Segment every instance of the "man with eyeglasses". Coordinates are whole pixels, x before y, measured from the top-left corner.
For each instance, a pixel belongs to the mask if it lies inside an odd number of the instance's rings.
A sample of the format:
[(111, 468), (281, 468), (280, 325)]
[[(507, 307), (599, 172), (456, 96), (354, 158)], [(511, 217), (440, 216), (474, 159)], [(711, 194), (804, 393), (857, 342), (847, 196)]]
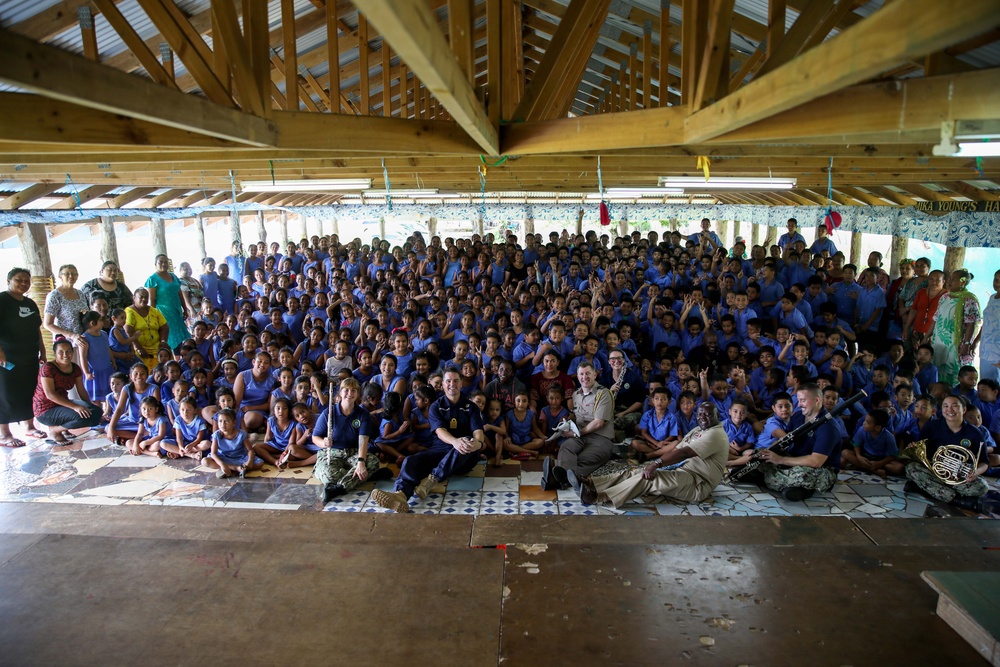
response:
[(646, 392), (645, 384), (637, 370), (630, 364), (622, 351), (616, 349), (609, 352), (608, 358), (610, 367), (602, 376), (602, 384), (608, 387), (614, 398), (614, 419), (615, 441), (619, 441), (634, 434), (636, 426), (642, 417), (642, 407)]

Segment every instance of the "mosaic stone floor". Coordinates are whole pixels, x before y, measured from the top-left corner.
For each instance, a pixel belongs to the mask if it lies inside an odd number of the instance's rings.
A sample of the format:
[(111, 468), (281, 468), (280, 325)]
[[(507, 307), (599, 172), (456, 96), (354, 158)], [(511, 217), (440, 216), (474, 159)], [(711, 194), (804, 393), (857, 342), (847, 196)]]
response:
[[(76, 436), (70, 445), (55, 447), (42, 440), (31, 441), (25, 448), (0, 450), (0, 501), (77, 503), (115, 505), (131, 504), (352, 512), (389, 512), (369, 500), (373, 488), (392, 490), (392, 480), (368, 484), (323, 506), (320, 483), (311, 476), (312, 467), (298, 468), (280, 472), (271, 466), (240, 479), (218, 479), (211, 470), (190, 460), (168, 460), (132, 456), (97, 432), (86, 432)], [(649, 505), (631, 503), (619, 511), (582, 505), (572, 490), (558, 492), (541, 490), (541, 461), (509, 462), (498, 468), (481, 464), (466, 476), (450, 478), (423, 501), (411, 500), (411, 510), (417, 514), (512, 515), (518, 514), (559, 515), (651, 514), (701, 516), (845, 516), (855, 518), (880, 518), (967, 517), (971, 514), (916, 494), (903, 492), (904, 479), (889, 478), (887, 482), (864, 472), (842, 471), (833, 489), (801, 502), (791, 502), (755, 485), (721, 483), (708, 501), (699, 504), (665, 503)], [(1000, 518), (1000, 484), (990, 479), (992, 489), (983, 518)], [(608, 469), (626, 465), (621, 462), (611, 462)]]

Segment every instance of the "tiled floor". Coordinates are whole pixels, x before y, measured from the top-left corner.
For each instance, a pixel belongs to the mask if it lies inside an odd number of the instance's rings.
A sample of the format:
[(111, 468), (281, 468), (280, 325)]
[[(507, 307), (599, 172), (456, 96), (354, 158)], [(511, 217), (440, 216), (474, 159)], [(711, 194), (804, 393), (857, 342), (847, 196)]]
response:
[[(0, 501), (48, 502), (116, 505), (133, 504), (349, 512), (388, 512), (369, 499), (373, 488), (392, 490), (392, 481), (369, 483), (325, 506), (321, 499), (322, 485), (311, 476), (311, 467), (280, 472), (270, 466), (243, 479), (216, 479), (214, 472), (187, 459), (174, 461), (132, 456), (94, 431), (78, 436), (70, 445), (56, 448), (39, 439), (20, 449), (0, 450)], [(702, 516), (846, 516), (854, 518), (899, 518), (969, 516), (963, 512), (920, 495), (903, 492), (904, 480), (890, 478), (887, 483), (872, 475), (853, 471), (841, 472), (833, 489), (802, 502), (790, 502), (755, 485), (720, 485), (709, 500), (700, 504), (665, 503), (650, 505), (631, 503), (619, 511), (583, 505), (572, 491), (542, 491), (540, 461), (506, 463), (498, 469), (483, 463), (466, 476), (450, 478), (423, 501), (411, 499), (411, 511), (420, 514), (475, 515), (569, 515), (646, 514)], [(999, 502), (988, 502), (986, 516), (1000, 519)], [(991, 496), (1000, 500), (1000, 487), (993, 479)], [(625, 465), (613, 461), (608, 467)]]

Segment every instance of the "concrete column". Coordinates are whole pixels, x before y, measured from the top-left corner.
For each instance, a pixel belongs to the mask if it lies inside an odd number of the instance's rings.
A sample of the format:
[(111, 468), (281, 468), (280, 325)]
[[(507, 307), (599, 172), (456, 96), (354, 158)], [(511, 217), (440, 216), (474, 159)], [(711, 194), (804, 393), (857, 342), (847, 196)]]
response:
[(769, 250), (770, 246), (773, 245), (776, 238), (776, 234), (777, 228), (767, 224), (765, 237), (763, 241), (765, 248)]
[(481, 239), (484, 239), (485, 235), (485, 221), (482, 212), (477, 215), (475, 226), (475, 233), (478, 234)]
[(340, 233), (339, 228), (339, 221), (337, 216), (332, 216), (332, 234), (337, 236), (339, 238)]
[(741, 223), (738, 219), (733, 222), (733, 242), (735, 245), (735, 239), (741, 235)]
[(386, 237), (386, 222), (384, 216), (379, 218), (379, 239), (383, 241)]
[(100, 254), (102, 262), (112, 261), (120, 266), (117, 244), (115, 233), (113, 216), (100, 216), (101, 248)]
[(905, 259), (908, 252), (908, 247), (909, 237), (893, 236), (892, 239), (890, 254), (890, 267), (889, 274), (892, 281), (900, 276), (899, 263), (902, 259)]
[(289, 241), (288, 228), (288, 219), (286, 211), (281, 211), (280, 220), (281, 246), (279, 251), (283, 254)]
[(260, 241), (264, 241), (266, 243), (267, 239), (267, 235), (265, 226), (264, 213), (263, 209), (257, 212), (257, 227), (258, 237)]
[(297, 244), (302, 238), (308, 238), (309, 235), (307, 229), (307, 221), (305, 215), (301, 214), (297, 215), (299, 223), (300, 231), (301, 232), (295, 240)]
[(151, 240), (154, 258), (158, 255), (163, 254), (169, 256), (167, 252), (167, 246), (165, 238), (165, 220), (158, 218), (153, 218), (150, 220)]
[(862, 236), (862, 232), (851, 232), (850, 261), (849, 263), (853, 264), (860, 269), (864, 267), (861, 266)]
[(947, 276), (952, 272), (964, 266), (964, 263), (966, 251), (966, 247), (947, 247), (944, 262), (943, 270)]
[(535, 233), (535, 225), (534, 218), (529, 215), (524, 218), (524, 228), (523, 230), (525, 235)]
[(618, 235), (622, 237), (628, 236), (629, 232), (629, 224), (627, 219), (620, 219), (618, 225)]
[(241, 223), (238, 211), (234, 211), (230, 214), (229, 221), (229, 225), (231, 236), (231, 242), (230, 244), (238, 242), (242, 248)]
[(207, 256), (207, 251), (205, 237), (203, 213), (198, 213), (195, 220), (195, 226), (197, 237), (199, 253), (201, 260), (204, 260)]

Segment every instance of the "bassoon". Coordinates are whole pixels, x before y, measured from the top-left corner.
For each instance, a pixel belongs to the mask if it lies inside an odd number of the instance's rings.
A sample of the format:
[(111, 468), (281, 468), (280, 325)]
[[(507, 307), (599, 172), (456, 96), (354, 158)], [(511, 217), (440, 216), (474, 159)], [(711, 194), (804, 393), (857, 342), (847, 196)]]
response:
[[(804, 423), (774, 442), (768, 449), (777, 453), (782, 454), (790, 449), (795, 440), (808, 435), (823, 425), (836, 418), (867, 395), (864, 391), (859, 391), (819, 418)], [(761, 449), (753, 452), (748, 463), (730, 472), (729, 477), (730, 482), (736, 482), (757, 470), (764, 461), (759, 456), (759, 452), (765, 451)]]

